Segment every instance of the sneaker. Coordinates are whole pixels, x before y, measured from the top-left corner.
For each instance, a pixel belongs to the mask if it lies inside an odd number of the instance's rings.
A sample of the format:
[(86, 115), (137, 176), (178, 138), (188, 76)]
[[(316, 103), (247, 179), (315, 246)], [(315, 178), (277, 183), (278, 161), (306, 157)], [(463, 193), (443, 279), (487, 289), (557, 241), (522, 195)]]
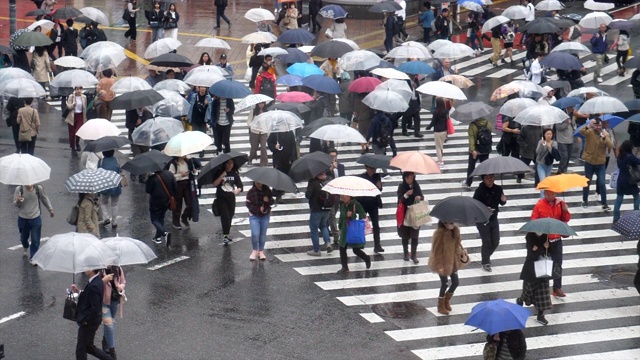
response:
[(341, 268), (341, 269), (337, 271), (337, 275), (338, 274), (340, 275), (345, 274), (349, 272), (349, 269), (347, 268)]
[(28, 257), (29, 255), (28, 250), (30, 249), (26, 248), (22, 248), (24, 249), (23, 254), (24, 257)]
[(537, 321), (538, 322), (543, 325), (548, 325), (548, 322), (544, 316), (545, 315), (538, 315), (536, 319)]
[(116, 229), (118, 225), (116, 223), (112, 223), (111, 226), (112, 229)]
[(258, 252), (257, 250), (253, 250), (250, 255), (249, 257), (250, 261), (255, 261), (257, 256)]
[(414, 134), (414, 137), (419, 138), (423, 138), (424, 136), (424, 135), (417, 133), (419, 134)]
[(490, 264), (483, 264), (482, 266), (483, 270), (487, 271), (488, 272), (492, 272), (492, 269)]
[(599, 83), (603, 82), (603, 78), (601, 77), (599, 77), (595, 80)]
[(166, 243), (166, 247), (169, 248), (171, 244), (171, 238), (172, 234), (168, 232), (166, 232), (165, 231), (164, 236)]
[(588, 207), (588, 203), (587, 201), (583, 201), (582, 204), (582, 208), (586, 208)]
[(307, 255), (312, 256), (319, 257), (321, 256), (321, 252), (319, 251), (309, 250), (311, 251), (307, 251)]
[(187, 218), (183, 218), (182, 220), (182, 224), (186, 227), (190, 227), (190, 223), (188, 222)]
[(384, 253), (385, 250), (380, 246), (376, 246), (378, 247), (374, 247), (374, 252), (377, 253)]
[(225, 236), (223, 239), (223, 245), (228, 245), (230, 241), (229, 238)]
[(502, 57), (501, 62), (502, 64), (506, 64), (506, 60), (503, 58)]
[(462, 187), (466, 189), (470, 189), (470, 184), (469, 186), (466, 182), (466, 180), (462, 180), (460, 184), (461, 184)]
[(181, 227), (180, 223), (173, 223), (173, 225), (174, 229), (179, 230), (183, 229), (182, 228), (182, 225)]
[(152, 239), (153, 242), (157, 244), (161, 244), (162, 242), (162, 237), (156, 237)]
[(333, 250), (333, 248), (331, 244), (329, 243), (327, 243), (326, 246), (326, 251), (328, 254), (332, 252)]
[(29, 261), (32, 266), (37, 266), (37, 262), (36, 264), (32, 259)]
[(608, 205), (602, 205), (602, 209), (604, 212), (608, 212), (612, 210), (611, 209)]
[(263, 261), (267, 259), (266, 257), (266, 253), (265, 255), (264, 251), (259, 251), (258, 254), (258, 258), (262, 261)]
[(553, 292), (553, 296), (556, 297), (566, 297), (566, 295), (563, 291), (562, 289), (555, 289)]

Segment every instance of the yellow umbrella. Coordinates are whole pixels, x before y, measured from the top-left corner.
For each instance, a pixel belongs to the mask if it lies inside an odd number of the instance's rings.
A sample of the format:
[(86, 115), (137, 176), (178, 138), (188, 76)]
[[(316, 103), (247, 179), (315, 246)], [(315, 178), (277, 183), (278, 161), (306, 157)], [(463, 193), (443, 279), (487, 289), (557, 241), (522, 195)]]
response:
[(588, 180), (585, 176), (577, 174), (562, 174), (558, 175), (550, 176), (540, 182), (536, 188), (536, 189), (541, 190), (549, 190), (553, 191), (557, 193), (563, 192), (573, 188), (582, 188), (587, 186)]

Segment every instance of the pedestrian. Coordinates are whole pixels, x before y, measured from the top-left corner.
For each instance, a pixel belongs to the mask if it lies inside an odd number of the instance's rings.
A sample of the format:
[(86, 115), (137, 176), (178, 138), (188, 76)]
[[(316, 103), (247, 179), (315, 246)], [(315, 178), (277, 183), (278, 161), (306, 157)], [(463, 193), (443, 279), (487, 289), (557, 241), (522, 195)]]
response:
[[(118, 186), (101, 192), (100, 194), (100, 198), (102, 209), (102, 214), (110, 217), (105, 218), (100, 225), (105, 226), (111, 224), (112, 229), (117, 228), (117, 219), (118, 201), (122, 191), (122, 185), (118, 183)], [(99, 168), (115, 172), (121, 175), (122, 171), (118, 161), (114, 156), (115, 150), (102, 151), (103, 158), (99, 162)]]
[(254, 93), (266, 95), (275, 99), (277, 95), (276, 83), (276, 79), (274, 75), (270, 72), (270, 65), (266, 62), (267, 58), (265, 55), (265, 61), (260, 68), (260, 72), (256, 74)]
[[(543, 325), (549, 324), (544, 315), (544, 311), (552, 308), (549, 286), (549, 280), (545, 278), (538, 278), (535, 271), (535, 262), (550, 251), (551, 245), (547, 234), (539, 234), (530, 232), (525, 236), (526, 242), (527, 255), (519, 278), (523, 281), (523, 289), (521, 295), (516, 299), (516, 303), (521, 306), (526, 304), (527, 306), (534, 305), (536, 310), (538, 311), (536, 320)], [(556, 290), (554, 290), (554, 296), (556, 296)], [(539, 203), (545, 200), (541, 199)], [(554, 278), (554, 286), (556, 281)]]
[[(516, 140), (518, 144), (520, 155), (520, 160), (527, 165), (529, 165), (533, 162), (535, 166), (536, 155), (535, 150), (537, 148), (537, 144), (542, 136), (540, 127), (533, 125), (526, 125), (521, 127)], [(522, 179), (524, 178), (524, 174), (517, 174), (517, 183), (521, 183)], [(537, 168), (534, 177), (535, 180), (534, 184), (537, 185), (538, 179)]]
[(227, 23), (229, 30), (231, 27), (231, 23), (224, 13), (226, 8), (228, 5), (228, 1), (226, 0), (214, 0), (214, 4), (216, 7), (216, 25), (213, 30), (221, 28), (220, 27), (220, 22), (221, 18)]
[(449, 113), (445, 106), (444, 98), (437, 97), (435, 102), (436, 106), (431, 122), (426, 129), (428, 131), (432, 129), (434, 130), (434, 138), (437, 157), (438, 164), (441, 169), (444, 167), (444, 158), (443, 153), (444, 147), (444, 143), (447, 137), (447, 132)]
[(231, 152), (230, 145), (231, 128), (234, 122), (235, 102), (230, 98), (225, 99), (214, 95), (211, 105), (211, 126), (213, 131), (215, 143), (217, 148), (216, 153), (227, 153)]
[(18, 217), (18, 227), (20, 234), (20, 240), (24, 250), (23, 255), (31, 260), (33, 256), (38, 250), (40, 245), (42, 224), (41, 213), (41, 203), (45, 206), (49, 213), (50, 217), (54, 217), (54, 211), (49, 199), (44, 190), (43, 185), (29, 185), (17, 186), (14, 192), (14, 204), (19, 208)]
[[(330, 181), (337, 178), (345, 175), (345, 167), (343, 163), (338, 162), (338, 150), (332, 147), (327, 150), (327, 154), (332, 155), (333, 160), (327, 172), (327, 180)], [(334, 237), (333, 245), (337, 245), (339, 237), (338, 224), (337, 226), (336, 215), (339, 208), (339, 202), (337, 202), (331, 207), (328, 221), (330, 230), (330, 234)]]
[(398, 37), (398, 41), (397, 42), (401, 43), (409, 40), (409, 36), (405, 30), (406, 20), (406, 11), (407, 5), (405, 0), (401, 0), (396, 2), (400, 5), (401, 9), (396, 11), (395, 11), (396, 33)]
[[(356, 199), (368, 215), (372, 225), (373, 236), (374, 240), (374, 252), (379, 254), (385, 251), (381, 245), (379, 219), (380, 221), (379, 211), (383, 206), (381, 195), (377, 195), (376, 197), (357, 197)], [(381, 178), (375, 167), (365, 165), (365, 172), (359, 175), (361, 177), (369, 181), (377, 187), (382, 192), (383, 187)]]
[(632, 88), (634, 95), (635, 99), (640, 99), (640, 68), (638, 68), (632, 73), (630, 85), (632, 86)]
[[(181, 221), (186, 228), (190, 227), (189, 220), (193, 217), (192, 213), (193, 209), (192, 184), (196, 172), (201, 166), (200, 161), (186, 156), (180, 157), (173, 157), (171, 161), (167, 164), (167, 170), (172, 173), (176, 182), (176, 190), (174, 194), (176, 205), (175, 211), (172, 208), (172, 223), (174, 228), (178, 230), (182, 230)], [(185, 208), (183, 213), (182, 209), (184, 200)]]
[(150, 219), (152, 224), (156, 230), (155, 235), (152, 240), (155, 244), (161, 244), (164, 239), (168, 248), (171, 243), (171, 233), (165, 230), (164, 222), (166, 211), (170, 209), (170, 204), (176, 193), (177, 185), (173, 174), (167, 170), (158, 170), (147, 179), (145, 187), (145, 191), (149, 195), (149, 205)]
[(423, 3), (425, 10), (424, 12), (419, 12), (419, 19), (421, 23), (423, 30), (423, 42), (428, 45), (431, 43), (430, 35), (432, 28), (432, 24), (434, 20), (434, 14), (431, 8), (431, 3), (427, 1)]
[[(371, 145), (375, 154), (382, 155), (386, 155), (386, 150), (387, 146), (392, 145), (393, 124), (387, 115), (383, 112), (379, 110), (375, 110), (375, 114), (371, 120), (371, 121), (366, 138), (369, 145)], [(383, 169), (386, 178), (388, 174), (387, 169)], [(394, 146), (391, 146), (395, 157), (396, 150), (393, 150)]]
[[(560, 155), (558, 149), (558, 145), (554, 138), (554, 134), (553, 129), (549, 128), (543, 129), (542, 138), (538, 143), (536, 149), (536, 165), (539, 181), (543, 181), (547, 177), (552, 175), (553, 162), (560, 159)], [(540, 197), (544, 197), (544, 190), (541, 190)]]
[(608, 62), (608, 58), (606, 56), (607, 47), (607, 32), (608, 28), (606, 24), (603, 23), (599, 25), (599, 30), (591, 37), (590, 42), (592, 47), (592, 51), (594, 55), (596, 63), (594, 70), (594, 81), (600, 84), (603, 80), (601, 76), (601, 70), (606, 58)]
[(470, 123), (468, 130), (468, 137), (469, 149), (467, 173), (467, 178), (461, 182), (462, 187), (469, 189), (474, 179), (470, 176), (474, 169), (477, 162), (482, 162), (488, 159), (489, 155), (492, 150), (492, 124), (485, 118), (479, 118)]
[(260, 150), (260, 166), (267, 166), (268, 164), (267, 141), (269, 134), (254, 130), (251, 125), (254, 118), (260, 114), (266, 112), (266, 105), (265, 101), (260, 103), (256, 104), (255, 108), (251, 111), (247, 117), (247, 123), (249, 130), (250, 151), (249, 158), (249, 165), (258, 158), (257, 151)]
[(235, 214), (236, 204), (236, 195), (240, 194), (243, 190), (243, 185), (236, 165), (233, 160), (227, 160), (214, 174), (213, 186), (216, 187), (216, 205), (220, 215), (223, 234), (223, 244), (226, 245), (233, 240), (229, 237), (233, 218)]
[[(526, 70), (530, 69), (531, 64), (533, 60), (537, 58), (539, 53), (548, 53), (548, 43), (544, 42), (541, 34), (534, 34), (534, 36), (527, 41), (526, 50), (526, 58), (523, 58), (522, 61), (523, 66)], [(528, 66), (525, 62), (529, 61)]]
[(130, 38), (130, 42), (135, 42), (137, 36), (136, 19), (137, 12), (141, 9), (137, 8), (137, 0), (130, 0), (127, 4), (127, 10), (128, 16), (126, 16), (129, 27), (127, 31), (124, 34), (125, 38)]
[[(499, 24), (491, 28), (491, 43), (493, 54), (489, 61), (494, 67), (498, 67), (498, 60), (500, 59), (500, 55), (502, 51), (501, 45), (502, 33), (502, 25)], [(504, 59), (501, 60), (505, 63)]]
[(534, 84), (538, 85), (546, 81), (546, 77), (544, 75), (544, 71), (543, 67), (540, 63), (545, 57), (545, 53), (537, 53), (535, 59), (531, 63), (530, 67), (529, 72), (530, 81)]
[(436, 17), (435, 22), (435, 29), (436, 39), (449, 40), (450, 38), (450, 28), (449, 9), (445, 8), (441, 10), (441, 15)]
[[(532, 21), (535, 20), (535, 7), (533, 3), (533, 0), (525, 0), (525, 7), (527, 8), (527, 12), (526, 16), (524, 20), (525, 22), (525, 26)], [(521, 46), (526, 42), (527, 38), (527, 33), (525, 30), (522, 34), (519, 45)]]
[(180, 16), (176, 9), (174, 2), (169, 5), (169, 10), (164, 13), (164, 23), (163, 27), (164, 31), (164, 38), (172, 38), (177, 40), (178, 36), (178, 25), (180, 18)]
[[(104, 292), (102, 310), (103, 333), (104, 333), (102, 342), (103, 350), (109, 354), (113, 360), (116, 360), (115, 341), (115, 320), (121, 302), (123, 302), (124, 294), (126, 283), (124, 272), (120, 266), (112, 265), (107, 267), (104, 271), (103, 284), (104, 282)], [(119, 316), (122, 318), (122, 311)]]
[(613, 212), (613, 220), (614, 224), (620, 219), (620, 209), (625, 195), (632, 195), (633, 199), (634, 210), (638, 210), (640, 207), (640, 199), (639, 195), (638, 184), (630, 181), (630, 166), (636, 167), (640, 164), (640, 160), (633, 153), (633, 147), (630, 140), (625, 140), (620, 146), (617, 158), (617, 165), (619, 172), (616, 189), (617, 198), (616, 199)]
[[(588, 124), (579, 130), (580, 134), (585, 137), (585, 142), (582, 158), (584, 162), (585, 172), (585, 176), (589, 181), (586, 187), (583, 188), (583, 196), (582, 208), (588, 208), (588, 198), (590, 185), (594, 174), (595, 174), (600, 189), (605, 189), (605, 184), (606, 168), (605, 164), (606, 160), (606, 152), (613, 149), (613, 143), (611, 138), (609, 132), (603, 130), (602, 120), (598, 117), (590, 120)], [(611, 210), (607, 204), (606, 191), (600, 191), (600, 201), (602, 209), (606, 212)]]
[(213, 62), (210, 57), (209, 53), (205, 52), (203, 52), (200, 57), (199, 61), (198, 62), (199, 65), (213, 65)]
[(466, 21), (468, 27), (467, 30), (467, 38), (464, 44), (471, 47), (474, 52), (474, 56), (478, 56), (481, 52), (481, 39), (478, 39), (477, 35), (481, 28), (480, 20), (478, 18), (478, 14), (474, 11), (469, 11)]
[(396, 29), (395, 16), (389, 12), (385, 12), (384, 15), (383, 24), (385, 36), (384, 39), (385, 54), (393, 49), (393, 38), (396, 33)]
[(54, 56), (54, 52), (57, 47), (58, 53), (58, 57), (62, 57), (62, 37), (64, 30), (64, 28), (60, 22), (60, 19), (54, 19), (54, 25), (50, 32), (49, 37), (54, 43), (49, 46), (48, 51), (49, 57), (55, 61), (56, 57)]
[(371, 265), (371, 257), (362, 250), (366, 244), (347, 244), (347, 229), (350, 221), (358, 219), (363, 220), (367, 213), (356, 199), (347, 195), (340, 195), (340, 201), (339, 205), (340, 211), (339, 226), (340, 230), (339, 249), (341, 269), (337, 271), (337, 274), (345, 274), (349, 272), (347, 251), (347, 247), (351, 247), (354, 254), (365, 262), (366, 269), (370, 269)]
[[(558, 144), (558, 148), (560, 155), (560, 162), (559, 162), (557, 174), (562, 174), (567, 172), (569, 161), (571, 157), (574, 134), (576, 127), (575, 121), (573, 118), (573, 107), (569, 107), (564, 109), (570, 117), (561, 123), (555, 125), (556, 129), (556, 140)], [(630, 123), (630, 128), (632, 123)]]
[(287, 11), (289, 6), (288, 3), (280, 3), (281, 7), (278, 11), (277, 16), (277, 18), (273, 23), (279, 26), (280, 26), (280, 22), (281, 22), (285, 19)]
[(234, 71), (231, 64), (228, 63), (226, 54), (221, 54), (220, 57), (219, 62), (215, 65), (227, 71), (228, 75), (225, 75), (225, 79), (226, 78), (230, 80), (233, 79), (234, 75)]
[(266, 260), (266, 256), (264, 252), (265, 244), (267, 237), (267, 231), (270, 219), (271, 208), (274, 202), (271, 190), (268, 186), (254, 180), (252, 188), (248, 191), (245, 204), (248, 209), (250, 214), (249, 219), (250, 223), (252, 246), (253, 249), (249, 258), (253, 262), (257, 257), (261, 260)]
[(624, 76), (626, 70), (625, 69), (624, 65), (627, 60), (629, 54), (630, 46), (630, 38), (629, 33), (625, 30), (620, 30), (619, 34), (616, 40), (612, 46), (611, 46), (610, 50), (616, 50), (616, 63), (618, 68), (617, 72), (619, 76)]
[(507, 23), (503, 25), (501, 29), (502, 33), (502, 37), (504, 44), (504, 52), (501, 57), (501, 62), (506, 64), (505, 58), (508, 56), (510, 59), (510, 64), (513, 65), (513, 46), (515, 39), (515, 35), (518, 31), (517, 25), (513, 23), (513, 19)]
[[(90, 279), (82, 292), (74, 283), (69, 287), (73, 293), (79, 293), (76, 311), (76, 321), (79, 326), (76, 349), (76, 360), (86, 360), (88, 353), (101, 360), (115, 360), (108, 354), (94, 345), (95, 335), (102, 321), (102, 312), (104, 293), (104, 284), (103, 280), (100, 276), (100, 270), (85, 270), (84, 274)], [(105, 278), (110, 281), (110, 276)]]
[(295, 3), (293, 3), (287, 8), (286, 13), (284, 20), (284, 25), (287, 30), (296, 29), (298, 28), (298, 19), (300, 16), (297, 7)]
[(474, 193), (473, 198), (484, 204), (492, 214), (488, 222), (476, 224), (482, 243), (481, 248), (481, 264), (483, 269), (488, 272), (492, 271), (490, 258), (497, 248), (500, 241), (500, 228), (498, 218), (499, 206), (505, 206), (507, 199), (501, 186), (495, 184), (495, 174), (482, 175), (482, 181)]
[(8, 114), (6, 121), (7, 125), (12, 128), (12, 133), (16, 149), (16, 153), (21, 153), (21, 145), (19, 141), (19, 135), (20, 125), (17, 121), (19, 110), (25, 106), (24, 99), (16, 97), (10, 97), (5, 108)]
[(111, 107), (111, 101), (115, 98), (116, 94), (111, 89), (116, 80), (113, 78), (114, 73), (112, 69), (105, 69), (100, 73), (101, 75), (100, 79), (96, 87), (96, 93), (103, 91), (105, 92), (103, 97), (101, 100), (104, 104), (105, 108), (103, 111), (106, 119), (111, 120), (113, 110)]
[(163, 29), (164, 17), (164, 12), (161, 8), (159, 1), (153, 1), (153, 9), (147, 14), (148, 24), (151, 29), (152, 35), (152, 42), (156, 41), (163, 38), (163, 34), (162, 33)]
[(338, 63), (338, 58), (329, 58), (321, 64), (320, 68), (324, 73), (324, 75), (332, 79), (338, 80), (342, 77), (343, 70)]
[(320, 11), (323, 6), (323, 4), (322, 0), (310, 0), (309, 3), (309, 13), (312, 31), (310, 31), (314, 34), (315, 34), (320, 31), (322, 27), (320, 23), (318, 22), (317, 17), (318, 16)]
[[(358, 130), (362, 136), (366, 138), (369, 132), (371, 121), (374, 115), (374, 110), (367, 105), (362, 102), (364, 98), (369, 93), (353, 93), (353, 121), (356, 125)], [(361, 155), (368, 153), (369, 149), (369, 144), (366, 142), (361, 144)], [(343, 102), (341, 100), (340, 104)]]
[(540, 105), (551, 105), (556, 102), (555, 91), (552, 87), (548, 86), (545, 86), (542, 88), (544, 92), (544, 95), (538, 99), (537, 103)]
[[(448, 222), (438, 221), (437, 228), (433, 233), (432, 238), (431, 250), (429, 256), (428, 265), (432, 272), (437, 273), (441, 282), (438, 299), (437, 312), (441, 314), (448, 315), (451, 310), (450, 301), (459, 284), (458, 269), (459, 271), (459, 255), (458, 250), (461, 246), (461, 237), (459, 227), (453, 222)], [(451, 279), (450, 286), (447, 282)]]
[(88, 38), (87, 45), (88, 46), (101, 41), (107, 41), (107, 39), (106, 35), (103, 30), (98, 27), (100, 25), (95, 21), (90, 24), (89, 25), (85, 36)]
[[(329, 228), (329, 223), (330, 209), (337, 201), (337, 197), (322, 190), (327, 181), (327, 176), (326, 172), (322, 172), (314, 178), (309, 180), (305, 196), (308, 200), (310, 211), (309, 226), (313, 249), (306, 252), (308, 256), (321, 256), (321, 250), (326, 250), (330, 254), (333, 250), (331, 243)], [(319, 242), (319, 230), (322, 235), (324, 242), (323, 248), (321, 249)]]
[[(284, 133), (272, 132), (267, 139), (267, 145), (272, 154), (273, 167), (288, 175), (292, 164), (298, 157), (297, 142), (296, 144), (295, 136), (293, 131), (283, 132)], [(276, 204), (284, 193), (283, 191), (275, 190), (273, 192), (276, 199)]]
[(423, 138), (423, 134), (420, 134), (420, 128), (421, 120), (420, 116), (421, 106), (421, 97), (416, 89), (420, 86), (419, 75), (409, 75), (410, 79), (406, 81), (413, 93), (409, 101), (409, 106), (406, 111), (402, 115), (402, 132), (403, 136), (408, 136), (407, 128), (411, 125), (414, 131), (414, 137), (419, 138)]
[(50, 79), (50, 74), (52, 71), (50, 58), (46, 50), (46, 47), (38, 46), (35, 50), (32, 55), (31, 63), (31, 67), (33, 78), (44, 88), (48, 87)]
[(40, 128), (41, 125), (38, 111), (32, 107), (33, 98), (24, 98), (24, 106), (17, 111), (16, 122), (19, 128), (18, 133), (19, 152), (31, 155), (34, 155), (35, 149), (35, 145)]
[(343, 39), (348, 37), (346, 35), (347, 25), (344, 18), (338, 18), (340, 19), (335, 19), (329, 29), (331, 34), (330, 36), (326, 35), (332, 39)]
[[(404, 208), (404, 215), (406, 216), (409, 206), (413, 205), (418, 202), (423, 200), (424, 197), (419, 184), (415, 180), (415, 173), (411, 172), (403, 172), (402, 177), (403, 181), (399, 184), (397, 191), (398, 207), (401, 203)], [(402, 242), (404, 257), (404, 261), (412, 260), (414, 264), (418, 264), (417, 250), (419, 235), (419, 227), (418, 229), (401, 224), (399, 227), (399, 232)], [(411, 252), (408, 251), (409, 239), (411, 242)]]
[(491, 334), (487, 335), (487, 343), (494, 349), (495, 353), (492, 352), (490, 357), (485, 351), (484, 356), (484, 360), (496, 360), (508, 358), (515, 360), (524, 360), (526, 355), (527, 346), (525, 337), (522, 331), (523, 330), (516, 329), (499, 332), (495, 334)]
[[(213, 100), (207, 91), (207, 87), (201, 86), (197, 87), (197, 91), (194, 96), (191, 97), (190, 104), (191, 105), (188, 116), (188, 122), (191, 126), (193, 131), (199, 131), (206, 134), (207, 130), (207, 124), (211, 123), (212, 107)], [(204, 158), (204, 150), (199, 153), (200, 158)]]
[[(128, 138), (131, 143), (131, 151), (134, 156), (144, 153), (149, 151), (149, 147), (133, 143), (132, 136), (133, 131), (147, 120), (153, 118), (153, 114), (145, 108), (136, 108), (128, 110), (125, 115), (125, 125), (128, 131)], [(145, 183), (146, 174), (139, 174), (138, 179), (139, 183)], [(135, 181), (135, 177), (131, 174), (131, 182)]]
[(68, 131), (69, 145), (73, 156), (77, 156), (78, 151), (80, 151), (80, 138), (76, 136), (77, 131), (79, 130), (86, 121), (87, 103), (87, 98), (83, 93), (83, 87), (79, 86), (74, 88), (74, 94), (68, 96), (66, 103), (67, 108), (69, 111), (65, 121), (68, 125)]
[(81, 233), (88, 233), (100, 238), (99, 209), (99, 205), (95, 194), (91, 193), (80, 193), (78, 203), (78, 216), (76, 228), (76, 232)]

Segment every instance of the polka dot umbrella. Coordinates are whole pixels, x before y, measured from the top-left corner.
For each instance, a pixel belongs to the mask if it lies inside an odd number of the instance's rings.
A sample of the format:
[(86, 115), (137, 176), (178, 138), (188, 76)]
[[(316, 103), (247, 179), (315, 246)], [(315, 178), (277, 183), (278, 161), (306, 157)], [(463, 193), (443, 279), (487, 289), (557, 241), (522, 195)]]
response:
[(96, 193), (116, 187), (119, 185), (122, 177), (119, 173), (112, 171), (99, 168), (94, 170), (87, 169), (73, 175), (65, 181), (65, 186), (69, 192), (76, 193)]
[(612, 229), (623, 236), (627, 239), (632, 240), (636, 240), (640, 239), (640, 210), (633, 211), (627, 212), (620, 217), (618, 221), (614, 223)]

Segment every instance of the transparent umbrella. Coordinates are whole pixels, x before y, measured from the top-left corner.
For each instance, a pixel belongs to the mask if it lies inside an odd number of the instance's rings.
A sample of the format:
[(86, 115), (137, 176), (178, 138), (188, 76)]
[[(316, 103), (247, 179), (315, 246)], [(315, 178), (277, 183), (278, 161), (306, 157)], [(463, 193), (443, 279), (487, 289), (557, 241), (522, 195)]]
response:
[(523, 126), (529, 125), (538, 126), (551, 126), (555, 124), (561, 123), (568, 118), (568, 115), (563, 111), (554, 106), (542, 105), (537, 105), (528, 108), (519, 113), (514, 119), (514, 121), (519, 123)]
[(82, 69), (86, 67), (86, 62), (82, 59), (78, 57), (74, 56), (64, 56), (55, 60), (54, 63), (55, 65), (68, 68)]
[(260, 94), (251, 94), (246, 97), (239, 102), (236, 106), (236, 112), (246, 109), (250, 108), (258, 104), (263, 102), (268, 103), (274, 100), (274, 99), (266, 95)]
[(113, 85), (111, 89), (114, 93), (121, 94), (141, 90), (147, 90), (152, 89), (148, 82), (141, 78), (133, 76), (129, 76), (127, 77), (123, 77), (117, 80)]
[(95, 75), (85, 70), (77, 69), (70, 70), (64, 71), (55, 76), (50, 85), (59, 88), (74, 88), (80, 86), (86, 88), (90, 88), (94, 87), (98, 84), (98, 80)]
[(102, 239), (102, 241), (106, 246), (112, 250), (116, 257), (112, 265), (116, 265), (121, 266), (139, 264), (146, 264), (157, 257), (151, 248), (143, 242), (132, 238), (116, 236)]
[(355, 50), (345, 54), (340, 58), (338, 62), (341, 68), (346, 71), (365, 70), (369, 69), (378, 65), (381, 60), (379, 56), (372, 52), (367, 50)]
[(181, 121), (168, 117), (157, 117), (148, 120), (143, 123), (134, 130), (131, 137), (133, 144), (151, 147), (167, 143), (171, 138), (178, 134), (182, 133), (184, 129)]
[(257, 32), (251, 33), (241, 38), (241, 43), (246, 44), (258, 44), (271, 43), (277, 40), (276, 36), (269, 32), (263, 32), (259, 31)]
[(587, 9), (597, 11), (604, 11), (609, 10), (615, 8), (615, 4), (611, 3), (603, 2), (596, 2), (592, 0), (586, 0), (584, 4), (584, 8)]
[(85, 48), (80, 55), (81, 58), (85, 59), (88, 69), (92, 71), (101, 71), (110, 68), (116, 68), (120, 63), (126, 59), (123, 47), (115, 42), (107, 41), (101, 41), (90, 45)]
[(31, 74), (19, 68), (12, 67), (14, 68), (6, 68), (0, 69), (0, 84), (4, 84), (6, 82), (10, 80), (17, 79), (26, 79), (35, 80)]
[(108, 26), (110, 25), (109, 20), (106, 14), (100, 10), (96, 8), (92, 7), (86, 7), (79, 9), (84, 15), (84, 16), (100, 24), (101, 25)]
[(29, 154), (12, 154), (0, 158), (0, 183), (8, 185), (31, 185), (39, 183), (49, 179), (50, 177), (51, 168), (42, 160)]
[(525, 19), (528, 15), (529, 11), (528, 11), (527, 7), (520, 5), (514, 5), (507, 8), (503, 11), (501, 15), (513, 20), (521, 19)]
[(390, 90), (374, 90), (366, 96), (362, 101), (363, 103), (373, 109), (379, 110), (390, 113), (403, 112), (408, 109), (408, 102), (399, 94)]
[(447, 58), (450, 59), (457, 59), (472, 55), (475, 53), (472, 48), (464, 44), (457, 43), (453, 43), (448, 46), (444, 46), (439, 48), (433, 55), (434, 58), (443, 59)]
[(390, 59), (388, 58), (395, 59), (409, 59), (413, 58), (415, 59), (422, 60), (431, 58), (430, 54), (425, 54), (422, 50), (416, 47), (410, 46), (398, 46), (389, 51), (385, 57), (385, 58)]
[(566, 95), (566, 97), (572, 97), (589, 94), (591, 93), (596, 95), (599, 96), (608, 96), (610, 95), (606, 92), (595, 87), (590, 86), (592, 87), (583, 87), (573, 90)]
[(44, 88), (37, 82), (33, 80), (27, 79), (13, 79), (1, 84), (0, 85), (0, 96), (8, 97), (27, 98), (39, 98), (45, 96), (46, 92)]
[(565, 9), (564, 4), (557, 0), (543, 0), (541, 1), (535, 5), (535, 9), (539, 11), (548, 11), (561, 10)]
[(592, 52), (589, 48), (582, 44), (577, 42), (571, 41), (569, 42), (564, 42), (558, 45), (551, 50), (551, 52), (557, 52), (562, 51), (572, 53), (586, 53), (590, 54)]
[(403, 43), (402, 42), (401, 46), (419, 49), (423, 54), (426, 60), (427, 59), (432, 58), (432, 56), (431, 52), (425, 45), (415, 41), (407, 41)]
[(170, 52), (178, 48), (183, 44), (179, 40), (171, 38), (165, 38), (157, 40), (148, 46), (144, 53), (144, 57), (147, 59), (151, 59)]
[(608, 96), (598, 96), (584, 102), (580, 108), (580, 112), (586, 114), (608, 114), (620, 112), (625, 112), (629, 111), (622, 101), (614, 97)]
[(211, 137), (199, 131), (191, 131), (178, 134), (171, 138), (164, 148), (164, 152), (166, 155), (179, 157), (200, 152), (213, 143)]
[(216, 48), (225, 49), (229, 50), (230, 48), (229, 44), (225, 41), (221, 39), (213, 37), (209, 38), (205, 38), (198, 41), (195, 46), (198, 47), (203, 47)]
[(270, 110), (255, 117), (251, 125), (251, 130), (260, 133), (270, 133), (274, 132), (278, 133), (283, 132), (288, 132), (297, 129), (302, 128), (304, 125), (301, 119), (296, 115), (290, 111), (278, 110)]
[(54, 24), (51, 20), (42, 19), (37, 21), (36, 21), (28, 26), (27, 28), (32, 31), (34, 30), (38, 27), (40, 27), (42, 33), (48, 33), (53, 28)]
[(427, 49), (428, 49), (435, 52), (436, 51), (443, 47), (447, 47), (453, 44), (454, 43), (449, 40), (441, 39), (439, 39), (430, 43), (427, 47)]
[(191, 107), (190, 103), (182, 96), (176, 92), (168, 90), (157, 90), (165, 99), (151, 105), (150, 111), (156, 116), (169, 117), (179, 117), (188, 115)]
[(249, 10), (245, 13), (244, 18), (254, 22), (266, 21), (270, 21), (275, 20), (275, 18), (274, 14), (270, 11), (265, 9), (259, 8), (254, 8)]
[(591, 29), (598, 29), (601, 23), (607, 25), (613, 21), (612, 17), (607, 14), (603, 12), (592, 12), (587, 14), (580, 20), (579, 24), (582, 28)]
[(397, 93), (401, 95), (404, 100), (408, 103), (414, 94), (412, 90), (406, 81), (394, 79), (390, 79), (381, 83), (375, 87), (375, 90), (389, 90)]
[(71, 232), (52, 236), (46, 243), (41, 246), (37, 253), (33, 256), (32, 261), (44, 270), (68, 273), (79, 273), (88, 270), (102, 269), (114, 264), (117, 257), (115, 253), (104, 243), (92, 234)]
[(168, 90), (177, 92), (183, 94), (190, 90), (192, 88), (188, 84), (181, 80), (175, 79), (168, 79), (159, 82), (153, 86), (153, 89), (157, 91), (164, 90)]
[(510, 117), (514, 117), (524, 110), (530, 107), (538, 105), (535, 100), (528, 98), (516, 98), (508, 101), (500, 108), (499, 113)]
[(215, 66), (211, 66), (203, 65), (195, 68), (189, 71), (183, 80), (186, 83), (193, 86), (202, 86), (209, 87), (218, 81), (226, 79), (223, 77), (229, 74), (223, 69), (219, 67)]
[(361, 135), (359, 131), (346, 125), (335, 124), (333, 125), (327, 125), (320, 128), (313, 132), (309, 137), (318, 139), (324, 141), (333, 141), (339, 143), (357, 143), (362, 144), (367, 142), (365, 138)]

